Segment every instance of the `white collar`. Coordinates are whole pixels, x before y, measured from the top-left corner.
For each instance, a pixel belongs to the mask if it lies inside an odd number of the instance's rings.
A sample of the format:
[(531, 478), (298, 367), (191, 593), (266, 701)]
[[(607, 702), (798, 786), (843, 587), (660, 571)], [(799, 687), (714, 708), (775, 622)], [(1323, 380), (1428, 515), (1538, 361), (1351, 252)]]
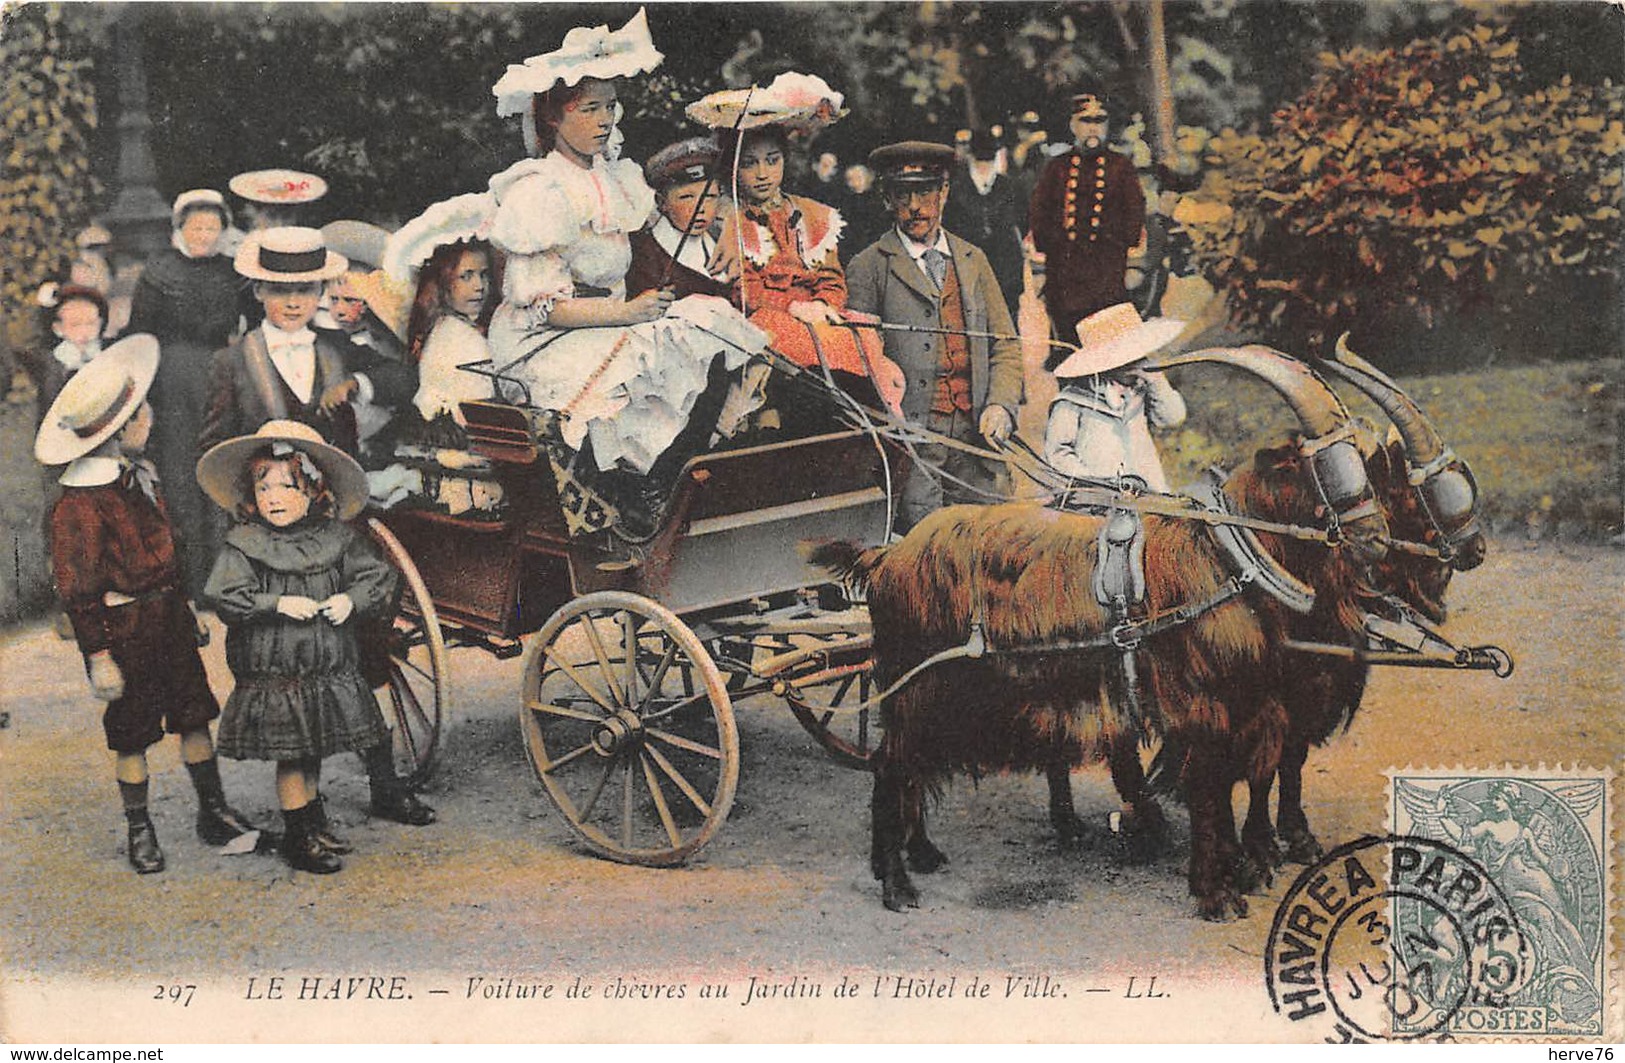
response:
[(69, 487), (89, 487), (106, 485), (117, 481), (122, 473), (123, 465), (117, 458), (94, 454), (80, 457), (73, 460), (60, 475), (58, 481), (61, 485)]
[(989, 193), (999, 174), (997, 160), (973, 160), (969, 164), (968, 169), (973, 185), (979, 194), (985, 195)]
[(926, 250), (934, 249), (947, 256), (951, 256), (946, 230), (939, 225), (935, 242), (930, 245), (917, 243), (905, 234), (900, 228), (896, 229), (897, 234), (905, 250), (916, 263), (920, 263)]
[(315, 333), (308, 326), (293, 332), (284, 331), (267, 320), (262, 323), (262, 334), (269, 348), (274, 350), (280, 347), (314, 347)]
[(710, 276), (707, 265), (716, 241), (704, 232), (691, 234), (685, 244), (682, 238), (683, 234), (667, 219), (661, 214), (650, 229), (651, 236), (668, 255), (674, 255), (681, 243), (682, 249), (680, 264), (704, 275)]
[(88, 349), (63, 338), (53, 349), (52, 354), (56, 361), (69, 370), (76, 372), (90, 362), (101, 350), (100, 339), (93, 340)]

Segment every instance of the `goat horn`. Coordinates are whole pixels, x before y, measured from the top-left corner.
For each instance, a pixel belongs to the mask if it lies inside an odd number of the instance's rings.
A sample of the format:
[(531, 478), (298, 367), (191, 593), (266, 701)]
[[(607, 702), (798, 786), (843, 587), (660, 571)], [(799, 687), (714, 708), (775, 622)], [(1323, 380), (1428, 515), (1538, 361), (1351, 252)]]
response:
[(1349, 349), (1347, 342), (1349, 334), (1345, 332), (1336, 341), (1334, 358), (1321, 362), (1325, 368), (1364, 394), (1386, 414), (1398, 430), (1408, 458), (1414, 468), (1428, 468), (1443, 455), (1446, 448), (1442, 438), (1428, 421), (1418, 406), (1392, 379)]
[(1261, 378), (1282, 396), (1298, 418), (1306, 434), (1313, 439), (1328, 436), (1348, 424), (1349, 414), (1336, 394), (1303, 363), (1281, 352), (1263, 345), (1252, 344), (1239, 348), (1207, 348), (1155, 360), (1146, 367), (1158, 371), (1175, 366), (1203, 362), (1224, 364), (1245, 370)]

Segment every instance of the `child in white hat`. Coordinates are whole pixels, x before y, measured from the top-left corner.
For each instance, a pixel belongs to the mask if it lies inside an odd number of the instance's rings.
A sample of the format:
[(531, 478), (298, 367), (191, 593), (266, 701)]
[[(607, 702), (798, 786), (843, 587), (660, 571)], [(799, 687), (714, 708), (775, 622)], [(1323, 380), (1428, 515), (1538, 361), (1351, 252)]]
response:
[(1152, 492), (1166, 492), (1169, 486), (1149, 428), (1172, 428), (1185, 421), (1185, 401), (1163, 374), (1138, 367), (1147, 356), (1174, 341), (1186, 323), (1162, 318), (1143, 321), (1131, 303), (1120, 303), (1087, 316), (1076, 325), (1080, 347), (1054, 370), (1062, 388), (1051, 404), (1043, 454), (1050, 466), (1069, 476), (1084, 479), (1113, 479), (1124, 475), (1139, 477)]
[(107, 703), (102, 723), (108, 747), (116, 753), (115, 770), (128, 824), (128, 859), (138, 873), (162, 872), (166, 862), (148, 811), (149, 775), (145, 749), (161, 741), (165, 731), (180, 735), (181, 751), (199, 798), (197, 833), (207, 845), (223, 846), (255, 831), (224, 797), (208, 723), (220, 715), (197, 648), (206, 635), (187, 605), (177, 562), (174, 538), (154, 467), (141, 457), (154, 421), (146, 397), (159, 360), (158, 342), (148, 335), (135, 335), (109, 347), (67, 382), (47, 413), (34, 444), (37, 459), (47, 465), (68, 465), (59, 480), (65, 490), (50, 512), (50, 543), (54, 578), (82, 652), (94, 697)]

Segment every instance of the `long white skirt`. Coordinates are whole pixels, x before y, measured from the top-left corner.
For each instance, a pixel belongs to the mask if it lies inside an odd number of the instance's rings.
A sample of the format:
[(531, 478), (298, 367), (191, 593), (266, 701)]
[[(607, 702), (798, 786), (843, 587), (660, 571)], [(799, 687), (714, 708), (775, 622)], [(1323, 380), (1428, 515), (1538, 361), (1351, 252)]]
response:
[[(488, 336), (495, 364), (504, 374), (526, 385), (531, 405), (560, 413), (563, 442), (577, 450), (590, 438), (597, 466), (604, 471), (622, 463), (643, 475), (684, 427), (694, 404), (706, 385), (711, 364), (720, 353), (730, 371), (766, 349), (770, 338), (723, 299), (695, 294), (676, 301), (662, 319), (631, 326), (561, 329), (546, 327), (524, 330), (499, 311)], [(510, 385), (505, 389), (511, 402), (524, 399)]]

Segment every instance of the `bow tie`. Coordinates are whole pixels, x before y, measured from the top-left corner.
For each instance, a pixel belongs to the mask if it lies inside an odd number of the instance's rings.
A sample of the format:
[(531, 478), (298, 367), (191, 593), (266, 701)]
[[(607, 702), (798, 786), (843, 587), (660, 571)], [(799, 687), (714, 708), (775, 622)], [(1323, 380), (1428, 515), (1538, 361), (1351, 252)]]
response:
[(139, 489), (150, 501), (157, 504), (157, 476), (155, 467), (144, 461), (121, 464), (119, 483), (126, 491)]
[(290, 350), (313, 347), (315, 339), (315, 335), (313, 331), (307, 328), (294, 332), (286, 332), (273, 328), (267, 328), (265, 332), (268, 348), (272, 351)]

